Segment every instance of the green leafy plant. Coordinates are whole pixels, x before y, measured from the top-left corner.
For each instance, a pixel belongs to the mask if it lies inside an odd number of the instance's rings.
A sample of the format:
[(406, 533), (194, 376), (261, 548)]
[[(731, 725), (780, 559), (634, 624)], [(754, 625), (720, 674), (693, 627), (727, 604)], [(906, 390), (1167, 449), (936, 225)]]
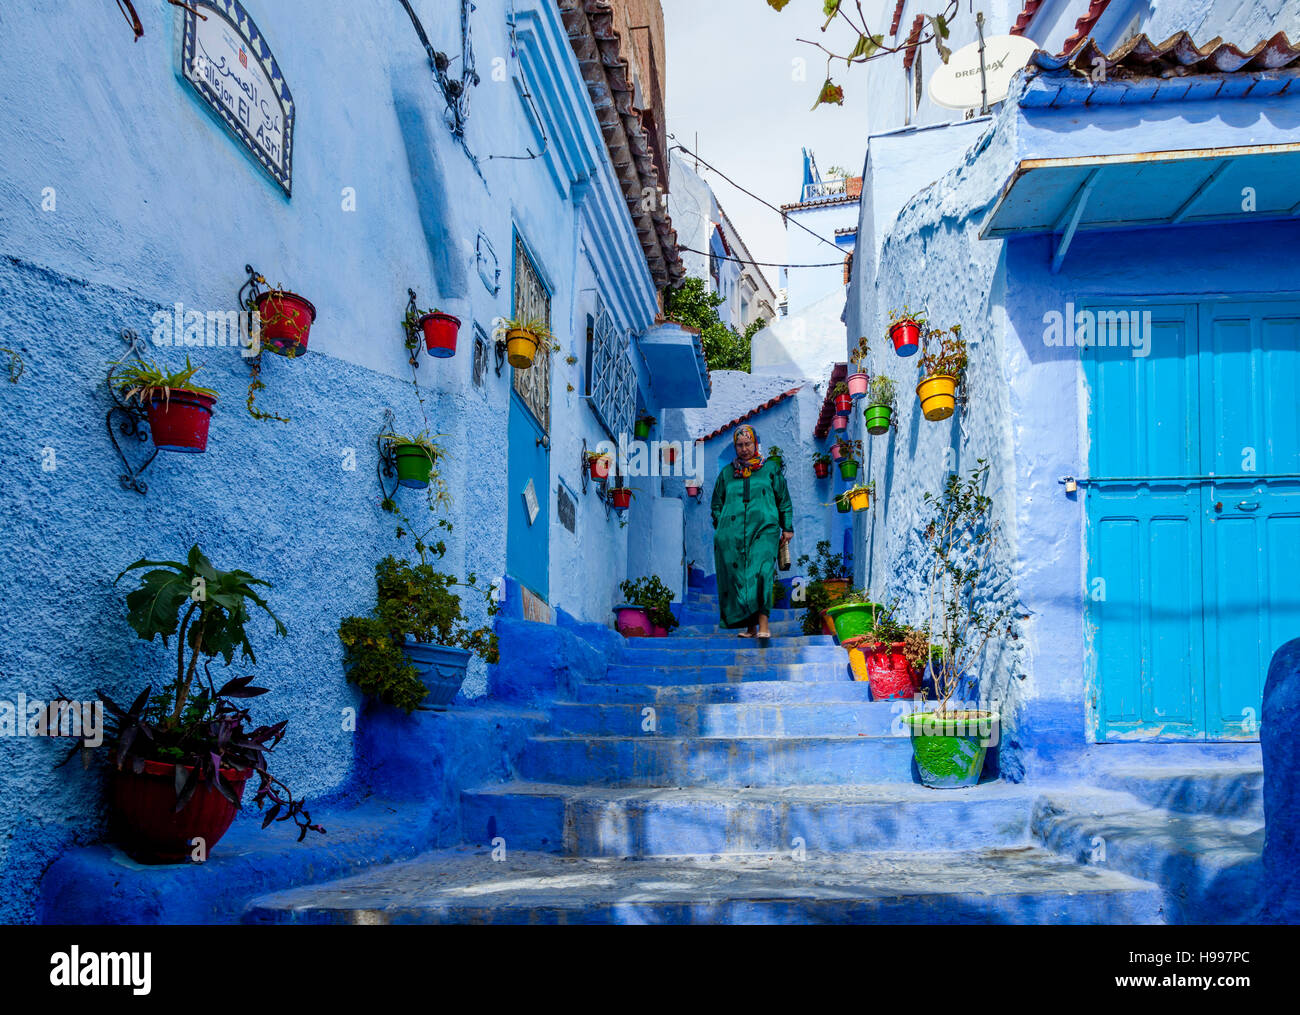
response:
[(828, 465), (832, 462), (832, 458), (829, 453), (818, 451), (814, 451), (812, 455), (812, 460), (814, 464), (823, 464)]
[(645, 424), (648, 426), (653, 426), (658, 422), (656, 418), (650, 415), (642, 415), (637, 418), (636, 422)]
[(539, 317), (521, 316), (503, 319), (498, 329), (498, 336), (503, 337), (511, 331), (523, 331), (529, 333), (536, 341), (539, 350), (544, 350), (549, 354), (560, 350), (560, 344), (555, 341), (548, 321)]
[[(439, 434), (434, 435), (425, 430), (413, 435), (391, 433), (380, 435), (392, 450), (404, 447), (416, 447), (430, 458), (431, 464), (430, 480), (426, 490), (427, 507), (431, 513), (445, 512), (453, 505), (453, 497), (438, 467), (448, 454), (436, 439), (447, 435)], [(423, 563), (427, 562), (426, 554), (432, 550), (440, 557), (446, 548), (441, 541), (434, 543), (432, 539), (435, 529), (452, 530), (452, 524), (443, 516), (429, 523), (417, 522), (403, 511), (395, 498), (385, 497), (380, 506), (386, 512), (397, 516), (400, 522), (395, 532), (399, 541), (409, 535), (413, 538), (415, 551)]]
[(875, 406), (886, 406), (893, 412), (896, 408), (896, 384), (892, 378), (882, 375), (877, 375), (870, 380), (867, 398), (868, 407)]
[(806, 554), (799, 557), (797, 562), (804, 571), (811, 585), (826, 581), (846, 581), (851, 579), (851, 555), (832, 551), (830, 540), (821, 540), (816, 544), (815, 553), (812, 557)]
[(890, 333), (896, 325), (910, 320), (924, 333), (928, 325), (928, 318), (924, 312), (913, 311), (906, 303), (901, 310), (893, 309), (889, 312), (889, 323), (886, 330)]
[(832, 602), (831, 597), (825, 586), (818, 582), (809, 584), (805, 591), (803, 604), (805, 608), (805, 612), (801, 620), (801, 630), (806, 635), (817, 635), (823, 633), (823, 612)]
[(194, 384), (191, 379), (203, 367), (192, 365), (187, 354), (185, 369), (172, 371), (153, 361), (142, 361), (114, 364), (122, 368), (113, 375), (124, 401), (136, 403), (143, 406), (159, 399), (168, 403), (172, 391), (183, 391), (201, 394), (216, 398), (217, 391)]
[(869, 357), (869, 346), (868, 339), (863, 335), (850, 351), (850, 358), (854, 365), (856, 372), (861, 372), (863, 365)]
[(270, 804), (262, 825), (293, 819), (299, 828), (301, 842), (309, 831), (324, 832), (286, 786), (267, 771), (266, 755), (283, 739), (288, 721), (253, 727), (250, 711), (234, 702), (266, 694), (268, 689), (251, 686), (253, 676), (234, 677), (218, 687), (210, 674), (210, 663), (219, 655), (229, 667), (237, 649), (246, 661), (257, 662), (247, 630), (252, 605), (268, 615), (280, 637), (288, 631), (255, 588), (271, 585), (242, 570), (220, 571), (194, 544), (184, 562), (142, 559), (126, 567), (114, 581), (114, 585), (128, 574), (145, 569), (138, 586), (127, 594), (128, 622), (142, 641), (176, 639), (176, 676), (158, 692), (148, 685), (126, 709), (98, 691), (110, 716), (105, 740), (111, 747), (115, 766), (120, 771), (129, 763), (134, 772), (143, 772), (145, 760), (177, 765), (175, 812), (183, 810), (204, 780), (236, 806), (240, 802), (221, 776), (221, 769), (254, 770), (260, 781), (254, 798), (260, 811), (269, 799)]
[(626, 603), (644, 608), (652, 624), (669, 631), (678, 626), (678, 620), (672, 613), (670, 606), (676, 595), (656, 575), (639, 578), (635, 581), (627, 580), (620, 584)]
[[(471, 629), (463, 612), (457, 588), (470, 588), (484, 596), (489, 617), (499, 611), (490, 587), (481, 586), (472, 571), (462, 584), (452, 575), (436, 571), (430, 563), (413, 564), (389, 555), (375, 565), (377, 601), (370, 617), (344, 617), (337, 632), (345, 650), (344, 662), (348, 679), (369, 696), (405, 710), (409, 715), (429, 693), (403, 649), (407, 638), (417, 642), (464, 648), (491, 664), (499, 661), (498, 636), (488, 626)], [(441, 543), (430, 551), (441, 557), (445, 551)]]
[(767, 456), (771, 459), (775, 460), (777, 464), (783, 467), (784, 463), (784, 455), (780, 447), (774, 445), (768, 449)]
[(7, 347), (0, 347), (0, 351), (8, 355), (9, 359), (8, 363), (9, 381), (16, 384), (22, 375), (25, 369), (25, 364), (20, 354), (16, 351)]
[(735, 370), (747, 372), (751, 369), (752, 337), (767, 325), (767, 321), (761, 318), (754, 320), (741, 334), (726, 325), (719, 316), (718, 308), (726, 302), (722, 295), (712, 292), (707, 281), (697, 277), (687, 277), (678, 288), (667, 290), (665, 297), (665, 319), (699, 331), (706, 361), (711, 370)]
[(957, 324), (948, 329), (926, 329), (918, 370), (923, 378), (938, 375), (948, 375), (957, 379), (959, 383), (963, 381), (967, 366), (967, 348), (965, 340), (961, 338), (961, 326)]
[(851, 440), (841, 437), (836, 440), (835, 444), (841, 450), (841, 459), (854, 460), (859, 460), (862, 455), (862, 444), (861, 440)]
[(989, 471), (988, 461), (981, 458), (965, 480), (951, 472), (939, 494), (925, 493), (924, 503), (936, 513), (923, 531), (924, 544), (930, 555), (930, 565), (925, 575), (929, 590), (929, 640), (941, 650), (943, 662), (933, 668), (940, 713), (945, 711), (964, 674), (972, 672), (992, 637), (1012, 634), (1012, 620), (1015, 604), (1004, 594), (1005, 588), (988, 574), (999, 537), (999, 524), (993, 516), (993, 502), (984, 491)]
[(831, 388), (830, 395), (832, 398), (844, 395), (848, 395), (849, 391), (847, 383), (843, 382), (838, 382)]

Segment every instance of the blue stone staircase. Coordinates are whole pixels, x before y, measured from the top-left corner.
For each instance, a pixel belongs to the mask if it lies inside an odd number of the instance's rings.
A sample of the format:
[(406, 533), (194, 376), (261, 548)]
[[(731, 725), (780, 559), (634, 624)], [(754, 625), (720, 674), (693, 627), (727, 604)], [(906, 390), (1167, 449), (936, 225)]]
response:
[[(671, 638), (630, 640), (601, 680), (577, 684), (549, 709), (549, 730), (529, 739), (512, 763), (513, 779), (463, 793), (460, 816), (468, 845), (378, 867), (339, 880), (282, 891), (253, 900), (243, 918), (252, 923), (1149, 923), (1204, 918), (1211, 891), (1229, 888), (1250, 900), (1258, 863), (1258, 768), (1155, 775), (1142, 766), (1112, 774), (1105, 790), (1053, 789), (992, 781), (962, 790), (932, 791), (914, 781), (910, 743), (902, 733), (897, 703), (870, 701), (867, 685), (850, 680), (845, 653), (827, 636), (802, 636), (798, 611), (777, 610), (766, 646), (717, 629), (717, 600), (692, 588)], [(1217, 849), (1209, 866), (1195, 862), (1197, 844)], [(1098, 860), (1097, 835), (1109, 852)]]

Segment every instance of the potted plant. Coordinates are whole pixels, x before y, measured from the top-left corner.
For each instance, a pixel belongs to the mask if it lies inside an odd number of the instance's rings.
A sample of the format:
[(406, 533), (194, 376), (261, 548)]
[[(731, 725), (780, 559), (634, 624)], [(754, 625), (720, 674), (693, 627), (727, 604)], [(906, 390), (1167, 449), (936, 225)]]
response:
[(861, 398), (868, 392), (869, 375), (862, 370), (862, 365), (866, 360), (869, 354), (868, 339), (863, 335), (851, 352), (851, 358), (856, 370), (845, 379), (848, 392), (854, 400)]
[[(324, 832), (288, 788), (268, 772), (266, 757), (283, 738), (288, 721), (255, 726), (242, 701), (268, 692), (252, 685), (253, 676), (240, 676), (216, 685), (208, 666), (218, 655), (230, 666), (237, 648), (250, 664), (256, 661), (247, 629), (252, 606), (269, 615), (279, 636), (287, 629), (254, 588), (270, 584), (241, 570), (219, 571), (195, 544), (184, 562), (140, 559), (119, 573), (114, 584), (130, 573), (146, 568), (138, 586), (126, 595), (128, 622), (143, 641), (176, 639), (176, 674), (157, 693), (148, 685), (127, 709), (97, 691), (109, 716), (104, 742), (110, 746), (113, 761), (109, 797), (111, 821), (116, 838), (133, 857), (143, 863), (176, 863), (193, 856), (199, 839), (205, 859), (229, 828), (239, 810), (246, 782), (256, 773), (259, 783), (254, 798), (259, 810), (271, 803), (261, 825), (293, 819), (302, 842), (308, 831)], [(87, 740), (73, 750), (94, 746)]]
[(902, 310), (891, 310), (887, 333), (894, 345), (897, 355), (905, 357), (913, 355), (918, 351), (922, 334), (927, 324), (927, 317), (914, 312), (906, 304)]
[(856, 456), (860, 455), (862, 451), (861, 441), (851, 441), (840, 439), (835, 443), (839, 451), (838, 462), (841, 478), (845, 480), (854, 480), (858, 474), (859, 464)]
[(896, 385), (892, 378), (881, 375), (872, 378), (868, 395), (868, 404), (864, 412), (865, 425), (868, 432), (873, 435), (881, 435), (887, 433), (890, 428), (896, 406)]
[(844, 382), (839, 382), (831, 390), (831, 396), (833, 400), (836, 412), (841, 415), (846, 415), (851, 411), (853, 399), (849, 392), (848, 384)]
[(834, 501), (838, 513), (850, 513), (852, 509), (849, 499), (845, 493), (841, 493), (835, 497)]
[[(910, 700), (920, 690), (920, 676), (928, 658), (928, 644), (924, 634), (896, 621), (893, 609), (881, 608), (877, 611), (873, 628), (840, 642), (849, 653), (851, 668), (857, 680), (869, 682), (872, 700)], [(916, 642), (919, 638), (921, 656), (918, 662)]]
[(408, 349), (414, 354), (417, 347), (418, 336), (423, 335), (428, 354), (435, 358), (449, 358), (455, 355), (459, 329), (461, 322), (459, 318), (436, 309), (420, 311), (414, 309), (414, 296), (412, 296), (412, 309), (408, 309), (403, 320), (404, 329), (408, 337)]
[(419, 435), (409, 436), (397, 434), (385, 434), (384, 439), (392, 454), (400, 486), (412, 488), (425, 488), (429, 486), (434, 466), (445, 455), (442, 447), (433, 441), (427, 431), (422, 431)]
[(702, 488), (702, 484), (695, 480), (687, 480), (685, 483), (685, 491), (689, 497), (695, 498), (700, 495)]
[(617, 486), (610, 490), (609, 494), (613, 508), (617, 511), (621, 512), (627, 509), (630, 505), (631, 500), (634, 495), (634, 491), (627, 487)]
[(812, 636), (824, 633), (834, 633), (825, 631), (826, 619), (823, 612), (832, 602), (830, 595), (824, 585), (819, 582), (811, 582), (805, 590), (804, 601), (805, 612), (800, 623), (803, 634)]
[(784, 471), (784, 461), (782, 449), (778, 446), (773, 446), (768, 450), (767, 457), (772, 460), (777, 470)]
[(836, 414), (832, 420), (832, 425), (835, 430), (842, 432), (847, 430), (849, 423), (849, 416), (846, 414)]
[(626, 601), (612, 609), (616, 615), (616, 628), (627, 637), (649, 636), (664, 637), (680, 623), (671, 611), (670, 605), (676, 595), (655, 575), (622, 582), (620, 586)]
[(124, 402), (140, 405), (147, 415), (152, 440), (158, 450), (192, 453), (201, 453), (206, 450), (212, 409), (219, 396), (214, 390), (192, 384), (192, 377), (202, 368), (191, 364), (187, 355), (185, 370), (169, 371), (154, 362), (144, 361), (125, 364), (114, 378)]
[(874, 480), (866, 484), (858, 484), (841, 494), (849, 503), (852, 511), (856, 512), (865, 510), (869, 508), (871, 499), (875, 491)]
[(507, 358), (512, 367), (519, 369), (527, 369), (531, 367), (539, 350), (548, 355), (560, 347), (554, 341), (548, 322), (540, 318), (517, 317), (505, 320), (499, 330), (506, 335)]
[(304, 297), (277, 287), (260, 293), (253, 301), (254, 310), (259, 314), (261, 344), (276, 354), (292, 358), (306, 354), (310, 329), (316, 317), (315, 306)]
[(642, 415), (636, 419), (634, 426), (634, 435), (636, 439), (643, 440), (648, 438), (652, 427), (657, 421), (655, 417), (648, 415)]
[(814, 452), (813, 456), (813, 465), (815, 477), (819, 479), (823, 479), (829, 477), (829, 470), (832, 459), (832, 455), (824, 452)]
[(670, 467), (676, 462), (677, 452), (677, 448), (670, 445), (665, 445), (661, 447), (661, 452), (664, 464)]
[(851, 573), (849, 563), (851, 558), (848, 554), (832, 552), (830, 540), (820, 540), (816, 545), (815, 558), (805, 554), (797, 560), (801, 568), (806, 568), (805, 574), (809, 581), (809, 586), (819, 585), (826, 589), (832, 601), (837, 601), (844, 596), (848, 589)]
[(930, 421), (940, 421), (952, 417), (955, 407), (956, 387), (963, 381), (967, 364), (966, 342), (961, 338), (961, 327), (958, 323), (949, 329), (928, 331), (920, 365), (921, 380), (916, 388), (925, 418)]
[[(453, 575), (438, 572), (426, 561), (416, 564), (389, 555), (375, 565), (377, 600), (370, 616), (343, 618), (337, 632), (344, 647), (347, 678), (369, 696), (410, 713), (422, 705), (443, 706), (452, 702), (463, 684), (471, 656), (476, 655), (491, 664), (499, 661), (498, 636), (487, 626), (471, 629), (463, 612), (457, 588), (469, 588), (484, 595), (489, 618), (499, 610), (489, 588), (482, 588), (472, 572), (462, 584)], [(443, 554), (442, 544), (432, 548), (439, 557)]]
[(597, 480), (604, 480), (609, 477), (612, 464), (612, 454), (599, 452), (585, 451), (584, 456), (591, 478)]
[(973, 674), (991, 637), (1010, 634), (1014, 606), (988, 574), (1000, 531), (992, 512), (992, 500), (984, 492), (989, 464), (982, 458), (966, 479), (950, 474), (940, 495), (926, 494), (924, 500), (936, 513), (922, 533), (932, 562), (928, 572), (930, 611), (927, 640), (940, 650), (931, 657), (930, 671), (937, 707), (905, 716), (921, 781), (932, 789), (972, 785), (979, 780), (988, 747), (995, 744), (1000, 717), (996, 711), (951, 704), (959, 689), (974, 693)]

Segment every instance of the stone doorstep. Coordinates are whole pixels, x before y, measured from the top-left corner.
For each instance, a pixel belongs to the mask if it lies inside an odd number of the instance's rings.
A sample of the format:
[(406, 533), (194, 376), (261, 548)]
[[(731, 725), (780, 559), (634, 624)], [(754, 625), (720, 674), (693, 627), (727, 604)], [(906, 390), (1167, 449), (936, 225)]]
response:
[(780, 680), (796, 682), (850, 682), (850, 671), (847, 656), (842, 654), (842, 658), (837, 661), (719, 665), (704, 665), (688, 663), (664, 665), (626, 664), (619, 663), (608, 665), (604, 679), (611, 683), (635, 683), (696, 685), (710, 683), (742, 682), (748, 680)]
[(1154, 886), (1119, 872), (1079, 866), (1033, 846), (956, 853), (874, 853), (793, 859), (789, 853), (646, 859), (571, 858), (508, 850), (502, 860), (493, 860), (491, 851), (466, 849), (434, 853), (330, 883), (275, 893), (253, 900), (242, 918), (249, 924), (523, 923), (950, 924), (1022, 923), (1035, 924), (1086, 923), (1150, 924), (1163, 922), (1160, 893)]
[[(902, 712), (889, 702), (824, 702), (731, 702), (666, 704), (630, 703), (622, 704), (558, 703), (552, 706), (549, 733), (556, 736), (634, 736), (705, 737), (854, 735), (861, 734), (909, 736), (901, 721)], [(654, 730), (643, 728), (653, 718)]]
[(1106, 785), (1129, 793), (1153, 807), (1180, 814), (1197, 814), (1228, 818), (1251, 819), (1261, 824), (1264, 818), (1263, 803), (1263, 770), (1260, 764), (1233, 765), (1225, 763), (1217, 766), (1182, 767), (1172, 770), (1165, 768), (1115, 768), (1108, 771), (1105, 778)]
[(616, 663), (623, 665), (664, 665), (672, 661), (687, 658), (694, 664), (707, 666), (714, 665), (743, 665), (752, 666), (781, 663), (812, 662), (838, 662), (847, 666), (848, 658), (844, 649), (832, 644), (791, 644), (787, 641), (776, 645), (760, 646), (744, 645), (715, 648), (643, 645), (630, 642), (620, 653)]

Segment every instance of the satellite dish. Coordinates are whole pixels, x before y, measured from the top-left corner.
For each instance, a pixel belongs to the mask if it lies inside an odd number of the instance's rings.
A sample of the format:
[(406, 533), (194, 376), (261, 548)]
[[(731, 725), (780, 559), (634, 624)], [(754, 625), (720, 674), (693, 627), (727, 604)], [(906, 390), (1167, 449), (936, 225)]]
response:
[[(941, 65), (931, 77), (928, 88), (929, 97), (937, 105), (953, 109), (980, 108), (982, 103), (980, 64), (980, 43), (974, 42), (953, 53), (947, 64)], [(1037, 45), (1031, 40), (1020, 36), (1004, 35), (987, 38), (984, 42), (984, 63), (988, 105), (1006, 99), (1013, 74), (1026, 66)]]

